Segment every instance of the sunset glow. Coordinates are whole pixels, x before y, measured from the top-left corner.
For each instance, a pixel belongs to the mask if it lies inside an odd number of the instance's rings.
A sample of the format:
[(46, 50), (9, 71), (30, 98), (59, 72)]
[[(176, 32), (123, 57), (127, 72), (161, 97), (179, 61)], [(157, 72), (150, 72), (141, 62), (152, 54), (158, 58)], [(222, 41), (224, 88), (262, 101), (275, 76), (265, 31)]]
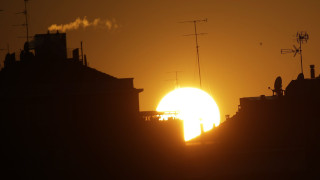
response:
[(161, 112), (174, 111), (178, 113), (176, 117), (184, 121), (184, 137), (185, 141), (195, 138), (201, 134), (201, 125), (203, 125), (203, 131), (206, 132), (210, 130), (215, 126), (218, 126), (220, 122), (220, 116), (219, 109), (216, 103), (212, 97), (208, 94), (200, 89), (194, 88), (179, 88), (169, 93), (162, 99), (157, 108), (157, 111)]

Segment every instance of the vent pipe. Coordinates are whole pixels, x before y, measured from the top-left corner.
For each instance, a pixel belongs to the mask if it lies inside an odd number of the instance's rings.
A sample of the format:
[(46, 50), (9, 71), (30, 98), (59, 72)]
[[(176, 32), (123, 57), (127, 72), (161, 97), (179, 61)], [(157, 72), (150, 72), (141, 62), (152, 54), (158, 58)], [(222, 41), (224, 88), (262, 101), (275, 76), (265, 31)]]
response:
[(81, 62), (85, 61), (84, 60), (83, 48), (83, 44), (81, 40)]
[(86, 55), (84, 55), (84, 66), (88, 67), (88, 65)]
[(315, 66), (314, 65), (310, 65), (310, 69), (311, 79), (314, 79), (315, 77), (315, 72), (314, 68)]

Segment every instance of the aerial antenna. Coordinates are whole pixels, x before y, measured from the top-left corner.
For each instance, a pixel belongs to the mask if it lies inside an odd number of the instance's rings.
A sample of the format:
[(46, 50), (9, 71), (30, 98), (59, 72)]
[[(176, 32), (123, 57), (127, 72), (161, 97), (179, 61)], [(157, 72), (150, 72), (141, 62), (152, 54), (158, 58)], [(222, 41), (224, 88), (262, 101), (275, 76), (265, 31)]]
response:
[(299, 44), (299, 45), (298, 49), (295, 45), (293, 45), (293, 49), (281, 49), (281, 54), (283, 54), (294, 53), (294, 57), (298, 54), (300, 54), (301, 68), (301, 72), (303, 75), (303, 71), (302, 54), (302, 45), (303, 43), (307, 43), (307, 42), (309, 38), (309, 34), (308, 36), (307, 32), (301, 31), (302, 32), (297, 32), (296, 36), (298, 44)]
[(178, 71), (175, 72), (176, 78), (176, 88), (179, 88), (178, 77)]
[(28, 17), (27, 6), (28, 0), (24, 0), (25, 4), (25, 8), (24, 12), (25, 16), (25, 21), (26, 33), (27, 37), (26, 35), (27, 41), (28, 44), (29, 42), (29, 30)]
[(25, 26), (26, 30), (26, 42), (29, 43), (29, 30), (28, 17), (27, 4), (29, 0), (24, 0), (24, 6), (25, 4), (24, 8), (25, 7), (24, 11), (16, 13), (17, 14), (24, 14), (25, 18), (25, 23), (20, 25), (13, 25), (16, 26)]
[(201, 84), (201, 76), (200, 65), (199, 50), (198, 39), (198, 35), (203, 35), (208, 33), (198, 33), (197, 30), (197, 23), (202, 22), (207, 22), (207, 17), (206, 19), (198, 20), (183, 21), (179, 23), (192, 23), (194, 24), (194, 28), (195, 32), (194, 34), (188, 34), (183, 36), (195, 36), (196, 44), (197, 59), (198, 67), (199, 78), (200, 84), (200, 89), (202, 85)]
[(182, 71), (174, 71), (172, 72), (167, 72), (170, 73), (175, 73), (175, 81), (176, 89), (180, 88), (179, 82), (178, 79), (178, 73), (184, 72)]

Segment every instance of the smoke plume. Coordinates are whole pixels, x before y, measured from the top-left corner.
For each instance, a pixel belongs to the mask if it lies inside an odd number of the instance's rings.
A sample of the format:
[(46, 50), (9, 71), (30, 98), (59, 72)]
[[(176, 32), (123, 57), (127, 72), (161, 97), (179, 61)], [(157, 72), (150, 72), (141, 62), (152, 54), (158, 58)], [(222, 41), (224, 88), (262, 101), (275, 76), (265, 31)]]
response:
[(95, 27), (106, 28), (109, 30), (117, 29), (120, 26), (116, 23), (115, 19), (109, 20), (103, 20), (99, 18), (97, 18), (90, 22), (87, 18), (86, 16), (82, 19), (79, 17), (74, 21), (67, 24), (63, 24), (57, 25), (58, 24), (53, 24), (49, 27), (48, 28), (49, 31), (57, 31), (64, 32), (74, 30), (78, 30), (76, 29), (82, 28), (84, 29), (88, 27)]

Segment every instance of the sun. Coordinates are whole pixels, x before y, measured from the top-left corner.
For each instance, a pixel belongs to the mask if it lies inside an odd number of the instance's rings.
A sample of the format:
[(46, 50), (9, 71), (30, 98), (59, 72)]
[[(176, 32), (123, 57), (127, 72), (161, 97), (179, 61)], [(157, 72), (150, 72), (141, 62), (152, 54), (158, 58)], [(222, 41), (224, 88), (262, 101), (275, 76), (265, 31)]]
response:
[(157, 108), (157, 112), (168, 112), (177, 111), (177, 118), (178, 118), (184, 121), (184, 137), (185, 141), (190, 140), (200, 135), (202, 131), (206, 132), (210, 130), (215, 126), (218, 126), (220, 123), (220, 114), (219, 109), (216, 103), (212, 97), (207, 93), (202, 90), (195, 88), (179, 88), (167, 94), (160, 102)]

